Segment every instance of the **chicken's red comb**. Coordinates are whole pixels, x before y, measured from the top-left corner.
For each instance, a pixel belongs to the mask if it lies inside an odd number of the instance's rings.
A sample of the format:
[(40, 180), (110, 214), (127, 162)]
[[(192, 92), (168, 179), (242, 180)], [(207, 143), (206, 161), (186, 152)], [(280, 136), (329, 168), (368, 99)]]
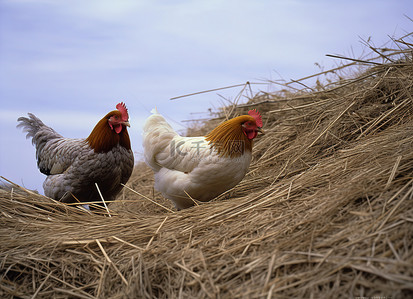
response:
[(251, 110), (247, 113), (255, 119), (257, 126), (261, 128), (263, 125), (262, 119), (260, 113), (255, 109)]
[(117, 109), (121, 112), (122, 116), (122, 121), (128, 121), (129, 117), (128, 115), (128, 111), (126, 107), (125, 103), (121, 102), (116, 105), (116, 109)]

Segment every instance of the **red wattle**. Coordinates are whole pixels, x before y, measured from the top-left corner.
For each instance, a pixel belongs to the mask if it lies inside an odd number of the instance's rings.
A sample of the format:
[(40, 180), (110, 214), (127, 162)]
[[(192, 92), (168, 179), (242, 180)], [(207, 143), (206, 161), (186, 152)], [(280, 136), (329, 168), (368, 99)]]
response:
[(257, 132), (254, 130), (247, 130), (249, 131), (244, 132), (246, 131), (243, 132), (246, 133), (247, 138), (251, 140), (252, 139), (253, 139), (257, 136)]
[(115, 132), (119, 134), (122, 130), (122, 125), (116, 125), (115, 128)]

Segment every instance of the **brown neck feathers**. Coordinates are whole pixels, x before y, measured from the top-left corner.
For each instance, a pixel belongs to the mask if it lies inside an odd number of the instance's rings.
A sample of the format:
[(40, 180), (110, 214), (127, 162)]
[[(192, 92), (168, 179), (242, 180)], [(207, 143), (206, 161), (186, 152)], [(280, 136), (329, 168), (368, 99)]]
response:
[(129, 150), (131, 149), (130, 139), (127, 131), (126, 127), (123, 127), (121, 132), (118, 134), (113, 130), (109, 127), (108, 120), (105, 116), (105, 118), (101, 119), (94, 128), (89, 136), (86, 140), (90, 146), (96, 153), (107, 152), (118, 145), (118, 144), (123, 147)]

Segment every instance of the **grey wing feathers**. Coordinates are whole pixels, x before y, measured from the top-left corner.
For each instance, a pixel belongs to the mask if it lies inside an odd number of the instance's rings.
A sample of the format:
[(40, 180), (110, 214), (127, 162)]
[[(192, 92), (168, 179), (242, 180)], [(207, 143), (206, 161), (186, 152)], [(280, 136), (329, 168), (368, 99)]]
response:
[(64, 172), (71, 164), (73, 156), (73, 148), (83, 141), (78, 139), (72, 139), (64, 138), (51, 128), (45, 125), (41, 120), (31, 113), (28, 113), (29, 118), (23, 117), (18, 118), (19, 123), (17, 127), (23, 128), (23, 132), (27, 132), (26, 138), (32, 138), (32, 142), (36, 148), (36, 157), (39, 170), (46, 175), (55, 174)]

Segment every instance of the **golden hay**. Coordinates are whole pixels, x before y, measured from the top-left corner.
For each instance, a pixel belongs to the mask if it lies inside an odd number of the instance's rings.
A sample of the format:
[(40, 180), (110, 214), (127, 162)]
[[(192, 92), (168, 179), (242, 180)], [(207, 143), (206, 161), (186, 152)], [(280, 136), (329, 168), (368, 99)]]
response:
[[(257, 140), (249, 173), (241, 183), (212, 202), (178, 212), (153, 189), (153, 174), (144, 164), (138, 164), (131, 179), (124, 190), (117, 202), (110, 204), (112, 218), (105, 211), (90, 214), (75, 207), (61, 204), (15, 185), (0, 190), (0, 240), (1, 270), (0, 297), (39, 298), (268, 298), (331, 298), (367, 296), (407, 297), (413, 293), (413, 79), (412, 44), (406, 41), (412, 34), (393, 42), (399, 47), (364, 63), (372, 65), (359, 75), (317, 86), (317, 90), (304, 89), (292, 91), (288, 82), (279, 93), (257, 95), (246, 104), (223, 108), (217, 118), (206, 122), (199, 131), (205, 133), (224, 118), (244, 113), (252, 106), (262, 112), (266, 134)], [(340, 68), (342, 72), (353, 67), (353, 62)]]

